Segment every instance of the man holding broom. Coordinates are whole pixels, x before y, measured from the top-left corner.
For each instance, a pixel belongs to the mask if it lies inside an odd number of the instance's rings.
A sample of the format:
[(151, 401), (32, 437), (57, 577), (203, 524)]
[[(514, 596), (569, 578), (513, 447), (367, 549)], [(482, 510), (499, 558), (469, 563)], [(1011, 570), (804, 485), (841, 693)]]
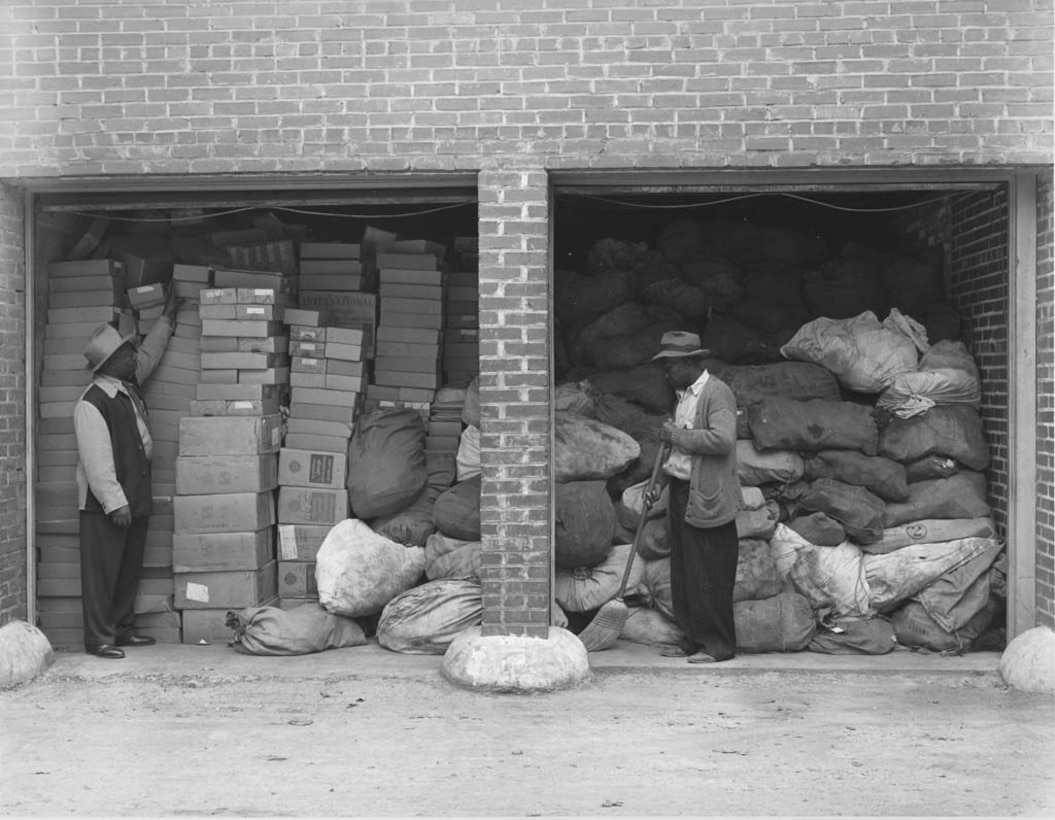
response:
[(659, 437), (671, 448), (663, 468), (669, 480), (668, 528), (671, 551), (671, 584), (675, 619), (685, 635), (682, 642), (661, 653), (668, 657), (684, 657), (693, 664), (725, 661), (735, 657), (736, 641), (733, 607), (733, 595), (738, 557), (737, 513), (743, 506), (738, 474), (736, 451), (736, 402), (730, 387), (706, 371), (705, 360), (712, 352), (702, 348), (699, 335), (678, 330), (663, 334), (660, 351), (652, 360), (661, 361), (678, 398), (673, 421), (665, 422)]

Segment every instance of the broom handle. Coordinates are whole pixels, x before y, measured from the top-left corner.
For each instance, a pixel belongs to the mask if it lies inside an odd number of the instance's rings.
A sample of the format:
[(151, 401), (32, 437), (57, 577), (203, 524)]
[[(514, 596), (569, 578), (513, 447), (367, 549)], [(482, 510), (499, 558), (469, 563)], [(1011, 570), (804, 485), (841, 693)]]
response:
[(632, 565), (637, 552), (638, 546), (647, 517), (652, 505), (647, 499), (657, 479), (667, 448), (666, 444), (661, 444), (657, 451), (651, 474), (642, 497), (642, 507), (628, 559), (616, 598), (621, 600), (625, 592), (631, 572)]

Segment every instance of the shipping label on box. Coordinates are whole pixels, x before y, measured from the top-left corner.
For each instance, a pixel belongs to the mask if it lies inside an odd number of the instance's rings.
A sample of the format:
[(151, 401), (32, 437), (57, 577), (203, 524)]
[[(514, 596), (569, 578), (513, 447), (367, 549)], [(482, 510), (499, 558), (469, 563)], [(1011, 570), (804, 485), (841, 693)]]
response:
[(285, 291), (277, 291), (272, 288), (237, 288), (237, 302), (241, 305), (261, 305), (284, 306), (287, 298)]
[(281, 441), (281, 416), (276, 413), (256, 418), (199, 418), (189, 417), (180, 419), (180, 454), (185, 456), (198, 455), (253, 455), (278, 451)]
[(289, 343), (289, 354), (294, 357), (322, 358), (326, 347), (324, 342), (296, 340)]
[(292, 355), (291, 360), (291, 372), (295, 372), (325, 375), (327, 371), (327, 364), (325, 359), (313, 356), (308, 356)]
[(207, 495), (178, 495), (173, 498), (174, 512), (174, 530), (175, 534), (256, 531), (275, 524), (274, 497), (272, 492), (260, 493), (242, 493)]
[(233, 305), (237, 304), (237, 288), (202, 288), (199, 292), (199, 302), (201, 307), (213, 305)]
[(236, 313), (235, 318), (239, 320), (252, 320), (283, 321), (284, 309), (282, 305), (264, 304), (238, 304), (236, 307)]
[(331, 328), (289, 324), (289, 333), (291, 341), (308, 342), (324, 342), (327, 336), (327, 332)]
[(285, 486), (303, 486), (342, 489), (346, 487), (347, 464), (346, 455), (329, 452), (313, 452), (284, 448), (279, 453), (278, 483)]
[(277, 458), (274, 453), (248, 456), (180, 456), (175, 460), (177, 493), (183, 495), (196, 495), (232, 493), (259, 493), (273, 490), (278, 484)]
[(278, 514), (279, 524), (328, 524), (332, 526), (348, 517), (348, 495), (346, 489), (330, 489), (284, 486), (280, 486), (278, 496)]
[(314, 562), (301, 562), (279, 561), (278, 566), (278, 593), (280, 597), (293, 598), (318, 598), (318, 591), (316, 580)]
[(281, 561), (315, 561), (319, 549), (332, 528), (332, 525), (311, 525), (279, 524), (278, 529), (278, 556)]
[(269, 527), (249, 532), (173, 534), (172, 567), (175, 573), (184, 572), (218, 570), (259, 569), (275, 558), (273, 528)]

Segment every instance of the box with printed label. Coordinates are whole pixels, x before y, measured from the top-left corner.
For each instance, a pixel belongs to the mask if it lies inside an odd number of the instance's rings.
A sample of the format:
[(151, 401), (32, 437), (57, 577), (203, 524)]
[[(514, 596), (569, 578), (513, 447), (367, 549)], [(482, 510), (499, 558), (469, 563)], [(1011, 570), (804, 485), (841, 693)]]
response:
[(278, 522), (284, 524), (328, 524), (332, 526), (348, 517), (348, 495), (346, 489), (330, 489), (288, 486), (280, 486), (278, 496)]
[(259, 417), (185, 417), (180, 419), (179, 449), (180, 455), (253, 455), (278, 451), (281, 441), (281, 414), (270, 414)]
[(332, 528), (332, 525), (288, 524), (278, 524), (278, 559), (284, 561), (315, 561), (319, 549)]
[(270, 561), (259, 569), (178, 573), (175, 576), (175, 605), (177, 609), (206, 609), (222, 607), (244, 607), (257, 605), (276, 596), (277, 587), (277, 561)]
[(300, 486), (342, 489), (346, 487), (347, 465), (347, 456), (330, 452), (314, 452), (284, 448), (279, 451), (278, 483), (287, 486)]
[(220, 494), (245, 492), (260, 493), (274, 489), (278, 484), (278, 472), (275, 453), (257, 455), (193, 456), (178, 456), (175, 463), (177, 493), (181, 495), (202, 495), (212, 493)]
[(274, 558), (273, 528), (268, 527), (257, 531), (222, 533), (190, 533), (173, 535), (172, 558), (173, 572), (220, 571), (261, 568)]
[(274, 495), (271, 491), (263, 493), (240, 493), (209, 495), (178, 495), (173, 498), (174, 516), (174, 530), (176, 534), (256, 531), (275, 524)]
[(278, 561), (278, 595), (283, 598), (318, 598), (318, 590), (316, 582), (314, 562), (298, 562)]

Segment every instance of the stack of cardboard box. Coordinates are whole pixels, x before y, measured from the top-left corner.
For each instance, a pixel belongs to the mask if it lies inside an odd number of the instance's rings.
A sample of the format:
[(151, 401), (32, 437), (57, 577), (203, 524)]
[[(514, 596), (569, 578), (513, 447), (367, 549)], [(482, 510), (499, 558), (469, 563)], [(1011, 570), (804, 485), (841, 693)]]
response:
[(466, 383), (479, 374), (479, 285), (477, 237), (457, 237), (454, 244), (457, 255), (460, 260), (460, 271), (449, 273), (446, 297), (446, 321), (444, 335), (444, 347), (443, 370), (446, 384)]
[(54, 646), (75, 648), (83, 645), (80, 569), (78, 497), (75, 478), (78, 455), (73, 422), (73, 407), (92, 378), (82, 352), (97, 326), (110, 322), (126, 333), (133, 331), (132, 313), (121, 310), (126, 303), (126, 282), (121, 264), (107, 259), (78, 261), (49, 264), (47, 320), (44, 329), (43, 366), (39, 391), (38, 448), (35, 482), (35, 521), (37, 549), (39, 554), (37, 591), (41, 627)]
[(366, 377), (363, 345), (365, 337), (362, 329), (324, 326), (325, 317), (317, 311), (301, 309), (287, 311), (286, 318), (290, 336), (291, 386), (288, 423), (284, 446), (280, 454), (278, 511), (279, 533), (279, 589), (283, 607), (318, 599), (313, 577), (315, 553), (332, 526), (349, 516), (346, 484), (348, 444), (361, 406)]

